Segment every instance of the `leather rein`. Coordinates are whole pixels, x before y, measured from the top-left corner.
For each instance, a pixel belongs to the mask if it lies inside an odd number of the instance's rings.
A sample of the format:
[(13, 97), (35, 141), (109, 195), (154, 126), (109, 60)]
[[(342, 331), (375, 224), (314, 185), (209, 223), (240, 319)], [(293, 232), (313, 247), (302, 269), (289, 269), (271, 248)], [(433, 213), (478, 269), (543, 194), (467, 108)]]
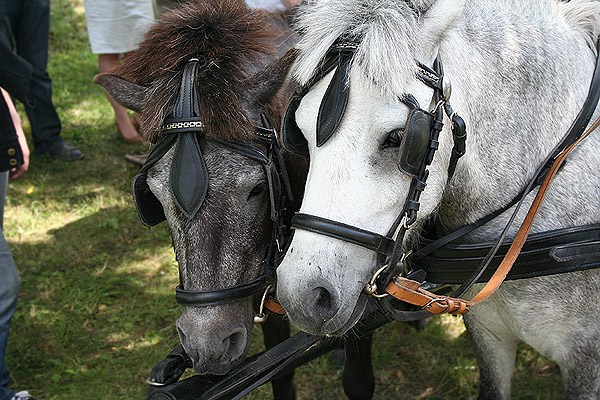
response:
[[(417, 269), (407, 271), (405, 267), (407, 255), (403, 252), (402, 243), (406, 232), (415, 221), (419, 206), (418, 199), (425, 186), (428, 173), (427, 169), (437, 148), (437, 139), (442, 127), (442, 106), (451, 120), (455, 142), (448, 171), (448, 181), (454, 172), (457, 160), (465, 151), (466, 128), (463, 121), (454, 112), (449, 104), (450, 91), (448, 86), (444, 86), (442, 64), (438, 55), (432, 70), (420, 64), (418, 78), (434, 90), (433, 103), (437, 106), (429, 113), (434, 115), (430, 130), (430, 141), (418, 172), (412, 176), (412, 181), (408, 196), (401, 212), (385, 236), (349, 225), (312, 215), (296, 214), (292, 222), (293, 228), (311, 231), (361, 246), (377, 253), (377, 261), (374, 275), (364, 289), (366, 293), (374, 297), (382, 310), (390, 317), (400, 320), (415, 320), (434, 314), (445, 313), (458, 314), (467, 313), (470, 307), (479, 304), (492, 294), (504, 280), (517, 258), (526, 240), (551, 183), (570, 152), (600, 125), (600, 117), (585, 130), (596, 108), (600, 94), (600, 58), (598, 58), (587, 98), (579, 114), (567, 133), (538, 169), (526, 188), (512, 201), (501, 209), (445, 237), (430, 247), (430, 252), (484, 224), (516, 204), (515, 210), (496, 242), (473, 275), (450, 296), (438, 295), (425, 289), (425, 272)], [(470, 300), (459, 299), (481, 278), (499, 248), (527, 195), (538, 185), (539, 189), (532, 204), (504, 258), (485, 286)], [(397, 301), (423, 308), (418, 311), (406, 311), (397, 309)]]

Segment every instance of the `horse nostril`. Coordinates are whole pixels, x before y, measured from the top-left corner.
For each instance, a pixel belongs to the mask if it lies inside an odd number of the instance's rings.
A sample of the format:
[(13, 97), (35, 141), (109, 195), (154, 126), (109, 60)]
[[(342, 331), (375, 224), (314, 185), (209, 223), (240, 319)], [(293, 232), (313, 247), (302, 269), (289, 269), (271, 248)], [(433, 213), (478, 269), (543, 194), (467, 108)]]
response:
[(243, 355), (246, 344), (246, 334), (240, 330), (236, 330), (228, 337), (223, 340), (223, 348), (224, 350), (220, 360), (223, 362), (230, 362), (237, 359)]
[(327, 321), (333, 317), (337, 311), (337, 305), (336, 298), (330, 291), (323, 287), (317, 287), (312, 290), (313, 297), (310, 305), (312, 310), (315, 315), (323, 319), (323, 321)]
[(332, 304), (332, 299), (331, 295), (325, 288), (321, 287), (318, 287), (313, 290), (313, 293), (316, 293), (313, 300), (314, 304), (322, 308), (330, 308)]

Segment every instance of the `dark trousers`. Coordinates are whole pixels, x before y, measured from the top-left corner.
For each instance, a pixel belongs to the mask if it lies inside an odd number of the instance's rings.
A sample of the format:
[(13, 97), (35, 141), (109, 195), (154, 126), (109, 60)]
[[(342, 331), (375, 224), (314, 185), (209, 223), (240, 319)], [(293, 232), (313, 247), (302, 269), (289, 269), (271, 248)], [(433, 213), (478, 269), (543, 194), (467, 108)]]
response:
[[(55, 108), (52, 102), (52, 82), (47, 71), (50, 13), (50, 0), (0, 0), (0, 34), (3, 40), (13, 44), (17, 55), (32, 65), (32, 74), (29, 88), (22, 88), (28, 95), (28, 101), (24, 104), (31, 128), (36, 155), (57, 148), (63, 142), (60, 136), (61, 124)], [(18, 63), (1, 59), (2, 69), (17, 68)], [(18, 75), (21, 71), (13, 70), (14, 74)]]
[(3, 233), (2, 224), (5, 197), (8, 179), (8, 171), (0, 172), (0, 277), (1, 275), (0, 284), (0, 400), (10, 400), (13, 396), (15, 392), (7, 387), (10, 382), (10, 374), (4, 362), (9, 334), (10, 324), (12, 316), (16, 308), (18, 295), (20, 286), (19, 278), (14, 261)]

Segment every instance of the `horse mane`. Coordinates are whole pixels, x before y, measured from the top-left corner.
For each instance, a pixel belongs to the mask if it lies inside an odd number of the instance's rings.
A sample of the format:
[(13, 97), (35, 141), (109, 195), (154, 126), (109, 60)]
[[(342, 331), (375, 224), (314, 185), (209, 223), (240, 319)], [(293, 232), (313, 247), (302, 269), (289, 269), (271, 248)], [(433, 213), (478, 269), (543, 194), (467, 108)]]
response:
[(179, 90), (183, 67), (190, 58), (200, 58), (206, 60), (206, 66), (199, 72), (197, 88), (201, 99), (200, 116), (204, 124), (206, 137), (228, 140), (248, 141), (254, 131), (254, 124), (250, 121), (241, 104), (242, 92), (248, 89), (250, 75), (258, 65), (266, 63), (268, 56), (274, 56), (275, 38), (280, 35), (283, 24), (278, 24), (273, 14), (247, 7), (242, 0), (204, 0), (185, 2), (179, 7), (164, 13), (147, 33), (137, 49), (127, 57), (116, 72), (131, 81), (148, 88), (142, 115), (140, 133), (148, 140), (155, 140), (160, 134), (160, 129), (164, 120), (173, 110)]
[[(431, 55), (423, 54), (431, 37), (418, 30), (428, 17), (425, 12), (437, 1), (432, 0), (347, 0), (325, 1), (313, 0), (300, 8), (295, 26), (302, 34), (301, 39), (297, 46), (300, 54), (292, 72), (294, 77), (300, 85), (306, 84), (318, 69), (331, 45), (340, 38), (348, 37), (359, 42), (359, 47), (353, 59), (351, 68), (359, 68), (364, 75), (369, 77), (368, 84), (375, 84), (382, 92), (384, 96), (394, 98), (401, 95), (416, 72), (416, 61), (427, 62), (424, 58)], [(528, 2), (506, 0), (504, 6), (519, 9), (524, 7), (543, 6), (546, 13), (552, 13), (553, 17), (562, 17), (566, 25), (583, 36), (594, 53), (600, 30), (599, 2), (591, 0), (572, 0), (568, 2), (556, 0), (540, 0)], [(455, 5), (447, 2), (448, 7), (463, 7), (464, 3), (457, 1)], [(444, 18), (443, 10), (432, 18)]]
[(598, 56), (597, 42), (600, 35), (600, 22), (599, 3), (590, 1), (578, 0), (573, 0), (562, 5), (562, 10), (565, 19), (570, 26), (581, 34), (587, 41), (588, 45), (593, 51), (595, 56)]
[(352, 68), (359, 68), (375, 83), (386, 82), (380, 87), (388, 90), (390, 95), (395, 96), (401, 94), (406, 82), (398, 82), (399, 77), (411, 78), (416, 72), (415, 56), (418, 44), (416, 27), (421, 8), (432, 1), (422, 1), (407, 2), (395, 0), (339, 0), (335, 2), (327, 1), (315, 1), (306, 5), (297, 16), (296, 27), (303, 34), (298, 45), (299, 57), (292, 73), (301, 85), (305, 84), (312, 76), (321, 64), (330, 46), (340, 37), (349, 37), (359, 41), (359, 47), (353, 60)]

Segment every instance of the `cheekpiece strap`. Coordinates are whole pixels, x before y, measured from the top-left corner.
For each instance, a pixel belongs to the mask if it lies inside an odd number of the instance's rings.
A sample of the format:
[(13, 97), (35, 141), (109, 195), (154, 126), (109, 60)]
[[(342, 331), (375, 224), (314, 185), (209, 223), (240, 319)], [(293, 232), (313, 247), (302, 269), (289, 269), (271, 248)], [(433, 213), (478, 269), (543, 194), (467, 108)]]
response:
[(421, 63), (418, 63), (417, 78), (427, 85), (434, 89), (442, 91), (442, 75), (425, 65)]

